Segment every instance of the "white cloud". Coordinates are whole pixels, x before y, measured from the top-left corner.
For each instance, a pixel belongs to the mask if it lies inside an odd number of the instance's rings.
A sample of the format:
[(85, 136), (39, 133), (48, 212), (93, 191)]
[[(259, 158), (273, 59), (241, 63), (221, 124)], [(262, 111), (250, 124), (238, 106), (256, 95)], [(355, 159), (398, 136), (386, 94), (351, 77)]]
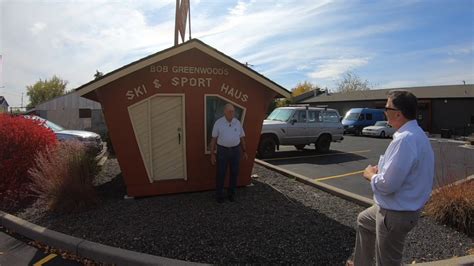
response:
[[(25, 4), (12, 2), (2, 3), (5, 9), (2, 21), (3, 41), (4, 72), (5, 92), (10, 91), (14, 98), (13, 102), (19, 103), (18, 97), (28, 84), (32, 84), (40, 78), (48, 78), (55, 74), (69, 81), (69, 88), (77, 87), (91, 80), (96, 69), (106, 72), (113, 70), (132, 61), (172, 45), (174, 21), (160, 21), (154, 25), (149, 25), (140, 4), (134, 7), (133, 2), (120, 3), (92, 2), (85, 2), (67, 2), (59, 4), (49, 4), (42, 2), (37, 2)], [(173, 9), (163, 11), (173, 17)], [(25, 34), (28, 30), (31, 34)]]
[(336, 59), (330, 59), (323, 62), (319, 65), (318, 69), (308, 74), (308, 77), (315, 79), (334, 79), (339, 77), (346, 72), (365, 65), (369, 63), (369, 58), (340, 58)]
[(34, 34), (32, 35), (36, 35), (38, 34), (45, 29), (47, 25), (45, 23), (41, 22), (37, 22), (35, 23), (34, 23), (30, 30)]
[[(349, 70), (366, 70), (378, 62), (379, 69), (372, 70), (373, 76), (362, 76), (373, 82), (388, 84), (392, 81), (387, 79), (400, 80), (399, 84), (409, 84), (453, 79), (457, 79), (473, 70), (473, 65), (463, 64), (473, 53), (473, 43), (448, 43), (437, 49), (429, 45), (401, 51), (382, 45), (388, 43), (396, 47), (400, 37), (392, 37), (404, 30), (414, 30), (416, 25), (405, 16), (395, 15), (421, 3), (390, 1), (367, 3), (325, 0), (272, 1), (241, 0), (237, 1), (191, 0), (191, 8), (193, 37), (198, 38), (242, 63), (249, 62), (258, 71), (279, 83), (292, 86), (298, 81), (309, 78), (319, 85), (331, 87), (341, 74)], [(147, 55), (172, 46), (174, 37), (175, 0), (105, 1), (79, 1), (42, 2), (2, 1), (2, 12), (0, 49), (4, 59), (3, 72), (5, 89), (0, 89), (0, 94), (9, 93), (14, 100), (8, 102), (17, 102), (26, 85), (32, 84), (40, 78), (48, 78), (55, 74), (70, 82), (70, 87), (76, 87), (91, 80), (96, 69), (106, 73)], [(428, 57), (437, 58), (439, 65), (426, 63)], [(429, 69), (418, 78), (414, 70)], [(397, 61), (396, 57), (401, 57), (398, 69), (392, 65), (392, 61)], [(410, 64), (419, 66), (409, 70)], [(451, 70), (444, 70), (448, 65)]]
[(246, 2), (239, 0), (236, 6), (233, 7), (229, 9), (229, 14), (236, 16), (243, 16), (247, 9), (250, 4), (250, 2)]

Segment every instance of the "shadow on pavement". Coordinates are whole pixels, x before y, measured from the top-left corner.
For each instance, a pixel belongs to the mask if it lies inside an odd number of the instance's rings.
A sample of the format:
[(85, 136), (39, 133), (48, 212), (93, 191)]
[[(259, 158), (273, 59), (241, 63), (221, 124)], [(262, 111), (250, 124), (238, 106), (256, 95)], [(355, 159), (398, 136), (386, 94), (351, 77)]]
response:
[(310, 164), (323, 165), (336, 164), (354, 161), (364, 160), (368, 158), (354, 153), (349, 153), (342, 151), (336, 150), (332, 150), (327, 153), (322, 153), (312, 150), (306, 149), (301, 151), (287, 151), (277, 152), (274, 157), (262, 159), (265, 161), (270, 163), (274, 165), (293, 164), (303, 163)]

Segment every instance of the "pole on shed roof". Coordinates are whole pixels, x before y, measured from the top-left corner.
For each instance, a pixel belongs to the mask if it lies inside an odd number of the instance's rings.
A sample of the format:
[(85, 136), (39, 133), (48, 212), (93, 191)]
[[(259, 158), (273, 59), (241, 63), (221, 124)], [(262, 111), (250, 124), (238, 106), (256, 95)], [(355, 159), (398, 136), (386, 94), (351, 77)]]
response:
[(175, 22), (175, 39), (174, 44), (175, 46), (178, 45), (178, 20), (179, 4), (179, 0), (176, 0), (176, 5)]

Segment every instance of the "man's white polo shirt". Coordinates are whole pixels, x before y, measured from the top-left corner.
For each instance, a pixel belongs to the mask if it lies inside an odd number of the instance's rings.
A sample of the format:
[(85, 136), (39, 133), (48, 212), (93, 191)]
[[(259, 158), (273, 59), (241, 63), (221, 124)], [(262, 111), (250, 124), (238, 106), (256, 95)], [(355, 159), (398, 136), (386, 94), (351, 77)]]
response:
[(246, 136), (239, 120), (234, 117), (231, 122), (227, 121), (224, 115), (216, 121), (213, 127), (212, 133), (212, 137), (217, 138), (217, 144), (221, 146), (228, 147), (232, 147), (236, 146), (240, 144), (240, 138)]

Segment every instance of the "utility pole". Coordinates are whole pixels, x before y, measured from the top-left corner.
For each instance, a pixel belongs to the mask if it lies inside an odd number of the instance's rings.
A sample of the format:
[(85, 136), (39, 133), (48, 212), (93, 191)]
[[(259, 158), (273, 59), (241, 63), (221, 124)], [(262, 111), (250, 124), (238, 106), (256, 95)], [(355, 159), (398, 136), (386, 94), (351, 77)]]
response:
[(23, 94), (24, 94), (22, 91), (21, 98), (21, 109), (23, 109)]

